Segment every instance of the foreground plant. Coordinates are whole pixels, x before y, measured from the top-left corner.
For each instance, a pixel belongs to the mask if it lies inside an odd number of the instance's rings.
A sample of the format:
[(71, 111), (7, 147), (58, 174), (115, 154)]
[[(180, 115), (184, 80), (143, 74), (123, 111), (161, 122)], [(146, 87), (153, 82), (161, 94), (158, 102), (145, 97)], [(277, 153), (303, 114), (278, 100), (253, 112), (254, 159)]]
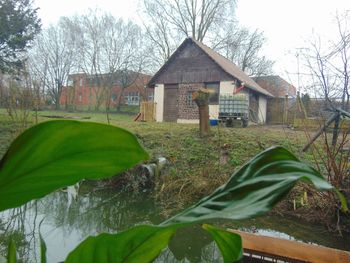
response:
[[(177, 229), (193, 224), (201, 223), (217, 244), (222, 254), (224, 262), (236, 262), (242, 258), (242, 241), (239, 235), (204, 223), (210, 219), (221, 219), (240, 220), (255, 217), (266, 213), (289, 192), (299, 179), (313, 184), (318, 190), (335, 190), (339, 197), (343, 207), (346, 211), (346, 203), (342, 195), (332, 187), (316, 170), (300, 161), (283, 147), (273, 147), (259, 154), (246, 164), (229, 179), (227, 183), (194, 205), (156, 226), (152, 225), (140, 225), (116, 234), (103, 233), (95, 237), (89, 237), (80, 244), (68, 256), (65, 262), (152, 262), (168, 244)], [(99, 124), (73, 121), (52, 121), (37, 125), (23, 133), (13, 142), (8, 151), (0, 162), (0, 211), (21, 205), (31, 200), (41, 197), (59, 188), (73, 184), (83, 179), (100, 179), (113, 176), (147, 159), (148, 156), (131, 133), (116, 127)], [(9, 260), (15, 248), (12, 244), (9, 248)], [(42, 263), (46, 260), (43, 252)]]

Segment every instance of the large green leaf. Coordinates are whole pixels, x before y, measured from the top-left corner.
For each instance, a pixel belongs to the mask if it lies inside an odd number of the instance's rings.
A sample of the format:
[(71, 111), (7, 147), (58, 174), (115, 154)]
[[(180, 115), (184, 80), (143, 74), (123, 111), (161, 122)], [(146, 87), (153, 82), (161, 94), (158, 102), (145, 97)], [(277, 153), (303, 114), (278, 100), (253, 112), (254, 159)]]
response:
[(148, 158), (147, 153), (142, 149), (134, 136), (125, 130), (112, 126), (94, 123), (71, 121), (50, 121), (35, 126), (27, 130), (14, 141), (0, 163), (0, 211), (21, 205), (31, 200), (42, 197), (55, 190), (75, 183), (83, 179), (98, 179), (113, 176), (127, 169)]
[[(132, 134), (116, 127), (99, 124), (70, 121), (54, 121), (38, 125), (28, 130), (16, 139), (0, 163), (0, 211), (12, 207), (20, 205), (30, 200), (41, 197), (56, 189), (73, 184), (82, 179), (97, 179), (112, 176), (134, 165), (148, 157)], [(213, 193), (196, 204), (158, 226), (139, 226), (117, 234), (102, 234), (96, 237), (91, 237), (82, 242), (68, 257), (66, 262), (151, 262), (166, 246), (177, 228), (190, 224), (216, 218), (231, 219), (244, 219), (260, 215), (267, 212), (286, 195), (299, 179), (313, 183), (317, 189), (324, 190), (334, 189), (322, 177), (317, 171), (307, 165), (302, 163), (293, 155), (283, 148), (277, 147), (269, 149), (255, 157), (230, 178), (228, 183), (219, 188)], [(205, 229), (213, 236), (223, 254), (225, 262), (236, 260), (240, 255), (242, 247), (236, 235), (206, 225)], [(9, 247), (9, 257), (13, 255), (14, 247)]]
[(41, 263), (45, 263), (47, 262), (46, 257), (46, 253), (47, 249), (46, 244), (44, 240), (41, 235), (42, 234), (39, 234), (40, 244), (40, 258), (41, 262), (40, 260)]
[(300, 180), (313, 183), (316, 188), (320, 190), (330, 190), (334, 188), (314, 169), (308, 165), (301, 162), (292, 154), (282, 147), (273, 147), (259, 154), (251, 160), (232, 176), (226, 184), (220, 187), (210, 195), (202, 199), (196, 204), (161, 224), (166, 225), (175, 223), (196, 222), (217, 218), (239, 220), (255, 217), (263, 214), (267, 212), (289, 192), (298, 180)]
[(15, 263), (17, 262), (16, 247), (14, 240), (11, 238), (9, 242), (8, 247), (7, 262), (10, 263)]
[(218, 246), (220, 250), (224, 260), (224, 263), (230, 263), (237, 262), (241, 259), (243, 255), (242, 240), (240, 235), (228, 231), (224, 229), (218, 228), (211, 225), (205, 224), (203, 224), (203, 228), (209, 233), (210, 233), (213, 238)]
[[(114, 235), (103, 234), (97, 237), (87, 239), (70, 254), (66, 262), (108, 262), (112, 257), (117, 262), (137, 262), (144, 263), (151, 262), (166, 244), (175, 230), (180, 227), (209, 219), (219, 218), (228, 219), (240, 219), (249, 218), (260, 215), (268, 211), (279, 201), (283, 198), (299, 179), (311, 182), (320, 190), (328, 190), (333, 189), (316, 170), (307, 165), (302, 163), (293, 155), (282, 147), (275, 147), (267, 150), (258, 155), (245, 165), (231, 177), (227, 184), (219, 188), (212, 194), (188, 209), (161, 224), (165, 228), (150, 227), (141, 226), (142, 234), (139, 234), (139, 227)], [(210, 233), (220, 249), (226, 262), (237, 261), (242, 255), (242, 245), (240, 237), (236, 234), (204, 224), (204, 228)], [(139, 248), (156, 246), (158, 238), (162, 242), (154, 250), (146, 249), (139, 250)], [(167, 233), (167, 239), (161, 239), (157, 237), (163, 232)], [(152, 236), (152, 240), (147, 237)]]
[(95, 237), (89, 237), (84, 241), (73, 251), (69, 254), (65, 262), (66, 263), (94, 263), (92, 262), (106, 263), (110, 262), (117, 263), (121, 262), (126, 263), (141, 263), (152, 262), (168, 244), (175, 231), (180, 226), (169, 226), (165, 227), (142, 225), (130, 229), (116, 234), (101, 234)]

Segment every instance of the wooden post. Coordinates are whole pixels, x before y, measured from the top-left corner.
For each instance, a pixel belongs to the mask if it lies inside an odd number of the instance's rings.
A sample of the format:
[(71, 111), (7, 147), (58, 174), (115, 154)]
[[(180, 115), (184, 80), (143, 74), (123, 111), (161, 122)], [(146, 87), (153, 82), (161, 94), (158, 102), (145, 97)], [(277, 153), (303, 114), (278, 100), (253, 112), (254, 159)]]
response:
[(333, 130), (332, 143), (333, 148), (335, 146), (336, 146), (338, 136), (339, 132), (340, 122), (340, 114), (338, 114), (336, 118), (335, 118)]
[(283, 119), (283, 123), (284, 125), (288, 125), (288, 94), (285, 95), (284, 106), (284, 110)]
[(214, 91), (208, 89), (202, 88), (201, 89), (193, 93), (192, 96), (193, 99), (196, 103), (199, 109), (199, 116), (200, 136), (203, 137), (208, 136), (210, 133), (209, 118), (209, 98), (210, 94)]
[(340, 114), (337, 112), (333, 114), (326, 122), (318, 131), (310, 140), (304, 147), (302, 151), (305, 152), (310, 146), (325, 130), (330, 124), (338, 118), (339, 118)]

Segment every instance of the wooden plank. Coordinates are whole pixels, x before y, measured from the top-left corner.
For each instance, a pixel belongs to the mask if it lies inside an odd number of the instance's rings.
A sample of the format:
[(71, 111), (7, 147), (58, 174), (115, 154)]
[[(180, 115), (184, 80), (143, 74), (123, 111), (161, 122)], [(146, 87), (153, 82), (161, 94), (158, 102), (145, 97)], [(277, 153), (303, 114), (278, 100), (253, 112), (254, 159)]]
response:
[(156, 103), (155, 103), (152, 101), (142, 101), (140, 104), (140, 113), (142, 118), (141, 119), (142, 121), (151, 122), (155, 121), (155, 111)]
[(243, 242), (243, 249), (251, 251), (261, 253), (282, 258), (287, 258), (291, 260), (304, 262), (335, 263), (341, 263), (350, 262), (350, 252), (335, 249), (322, 246), (318, 246), (279, 238), (270, 237), (253, 234), (236, 230), (228, 230), (241, 235)]

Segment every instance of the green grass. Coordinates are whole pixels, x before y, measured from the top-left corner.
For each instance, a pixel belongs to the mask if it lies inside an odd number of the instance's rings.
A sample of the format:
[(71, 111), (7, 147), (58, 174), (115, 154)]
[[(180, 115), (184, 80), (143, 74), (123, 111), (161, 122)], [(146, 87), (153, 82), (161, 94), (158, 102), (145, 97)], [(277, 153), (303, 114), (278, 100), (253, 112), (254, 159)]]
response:
[[(301, 149), (306, 141), (302, 132), (264, 126), (253, 126), (246, 128), (236, 128), (212, 127), (210, 137), (203, 139), (199, 137), (198, 125), (169, 123), (158, 123), (134, 122), (132, 115), (110, 114), (111, 124), (124, 128), (134, 133), (151, 156), (153, 161), (160, 157), (164, 157), (168, 160), (168, 164), (162, 172), (162, 176), (156, 180), (155, 197), (164, 208), (166, 214), (182, 208), (206, 195), (220, 185), (239, 167), (262, 150), (274, 145), (281, 145), (298, 155), (303, 159), (312, 162), (310, 154), (301, 154)], [(107, 123), (106, 113), (84, 113), (57, 111), (38, 111), (38, 122), (56, 119), (51, 117), (70, 118), (85, 121)], [(5, 110), (0, 108), (0, 155), (1, 157), (17, 133), (17, 125), (10, 121)], [(35, 124), (35, 113), (31, 112), (29, 125)]]

